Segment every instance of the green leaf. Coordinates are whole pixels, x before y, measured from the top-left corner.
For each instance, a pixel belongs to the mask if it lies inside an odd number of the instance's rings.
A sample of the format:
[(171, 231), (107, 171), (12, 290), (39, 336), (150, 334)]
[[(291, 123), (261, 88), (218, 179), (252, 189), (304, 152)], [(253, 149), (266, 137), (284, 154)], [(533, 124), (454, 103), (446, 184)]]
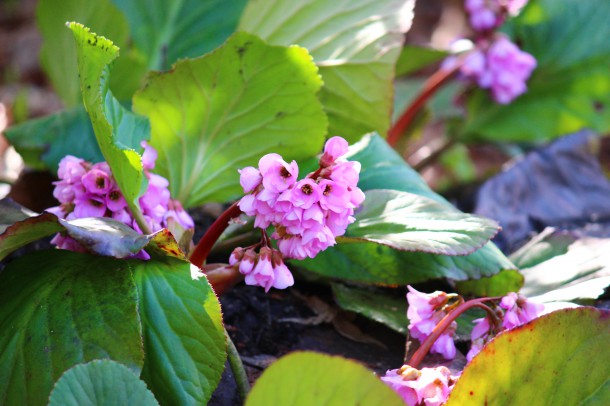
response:
[(119, 187), (136, 219), (142, 215), (137, 200), (146, 188), (147, 182), (143, 172), (141, 156), (134, 149), (141, 150), (139, 144), (141, 140), (149, 138), (150, 127), (147, 120), (131, 113), (121, 106), (108, 89), (108, 67), (118, 56), (119, 49), (109, 40), (91, 33), (89, 29), (77, 23), (69, 23), (69, 27), (72, 31), (76, 40), (79, 72), (85, 107), (89, 113), (98, 144), (104, 157), (111, 169)]
[(610, 337), (610, 312), (593, 308), (580, 308), (557, 311), (537, 319), (525, 325), (501, 334), (484, 348), (465, 368), (451, 393), (447, 406), (472, 404), (509, 405), (601, 405), (610, 404), (610, 353), (607, 348)]
[(139, 379), (136, 375), (122, 364), (108, 360), (96, 360), (85, 364), (80, 364), (66, 371), (57, 382), (49, 398), (49, 406), (81, 406), (86, 404), (100, 406), (131, 405), (152, 406), (159, 405), (154, 396), (147, 388), (144, 382)]
[(345, 237), (341, 237), (341, 242), (352, 241), (371, 241), (400, 250), (449, 255), (467, 255), (484, 245), (498, 232), (498, 224), (492, 220), (447, 209), (446, 205), (425, 197), (406, 192), (379, 189), (366, 192), (366, 198), (360, 210), (356, 215), (356, 220), (348, 229)]
[(465, 281), (460, 281), (456, 283), (456, 290), (462, 295), (480, 297), (486, 297), (503, 296), (510, 292), (519, 292), (524, 283), (524, 276), (517, 270), (506, 269), (501, 271), (495, 275), (487, 277)]
[(311, 52), (325, 82), (320, 96), (329, 118), (329, 134), (342, 136), (352, 143), (364, 134), (373, 130), (385, 135), (390, 125), (393, 96), (394, 65), (400, 53), (405, 33), (412, 22), (414, 0), (374, 0), (340, 1), (314, 0), (306, 2), (296, 2), (289, 0), (261, 0), (249, 2), (240, 21), (240, 29), (253, 33), (273, 44), (286, 45), (297, 44), (305, 47)]
[(49, 77), (56, 91), (66, 106), (70, 107), (80, 105), (82, 100), (78, 75), (79, 71), (76, 60), (76, 49), (72, 36), (64, 29), (65, 21), (77, 21), (90, 27), (101, 35), (114, 39), (115, 43), (122, 47), (127, 42), (129, 30), (126, 19), (110, 0), (99, 0), (83, 2), (79, 0), (40, 0), (36, 12), (37, 25), (43, 37), (43, 42), (40, 53), (41, 63)]
[(381, 323), (402, 334), (407, 334), (408, 321), (406, 316), (407, 308), (407, 303), (404, 294), (399, 298), (385, 294), (381, 292), (370, 289), (360, 288), (353, 287), (338, 283), (333, 283), (332, 287), (335, 299), (340, 307), (346, 310), (358, 313), (368, 318)]
[[(308, 259), (293, 263), (313, 272), (329, 277), (370, 284), (395, 285), (411, 284), (437, 278), (449, 278), (457, 281), (491, 276), (505, 269), (515, 269), (514, 265), (497, 249), (493, 243), (488, 243), (476, 252), (466, 256), (448, 256), (415, 252), (398, 251), (385, 246), (367, 242), (361, 243), (338, 244), (317, 255), (315, 259)], [(347, 158), (362, 163), (359, 185), (363, 190), (382, 188), (412, 193), (426, 197), (445, 205), (447, 212), (460, 213), (442, 197), (431, 190), (420, 176), (378, 135), (368, 135), (359, 142), (351, 146)]]
[(610, 284), (610, 239), (603, 239), (590, 237), (578, 240), (569, 246), (566, 253), (555, 257), (531, 267), (521, 270), (526, 280), (521, 293), (529, 297), (534, 297), (536, 301), (545, 302), (559, 301), (590, 300), (596, 299), (602, 295)]
[(60, 160), (67, 155), (72, 155), (86, 160), (90, 162), (99, 162), (104, 160), (95, 138), (90, 120), (84, 108), (80, 107), (53, 114), (42, 118), (34, 119), (6, 129), (5, 134), (13, 146), (24, 158), (26, 165), (32, 168), (45, 168), (56, 174)]
[(529, 268), (539, 264), (556, 256), (565, 254), (568, 250), (569, 246), (576, 241), (577, 237), (572, 232), (556, 230), (552, 228), (547, 228), (533, 238), (515, 252), (511, 254), (509, 258), (517, 266), (521, 268)]
[(439, 62), (448, 56), (449, 56), (449, 52), (441, 50), (413, 45), (405, 45), (402, 50), (396, 64), (396, 75), (407, 75), (415, 72), (434, 63)]
[(606, 16), (610, 14), (610, 2), (603, 0), (539, 0), (532, 3), (509, 25), (509, 29), (519, 41), (520, 47), (537, 59), (538, 65), (527, 84), (529, 91), (508, 105), (499, 105), (489, 101), (489, 97), (482, 91), (471, 97), (468, 103), (469, 117), (465, 131), (471, 138), (499, 141), (542, 141), (588, 127), (602, 133), (610, 130), (610, 76), (607, 71), (610, 60), (610, 28)]
[(50, 213), (46, 213), (39, 215), (25, 218), (5, 228), (0, 235), (0, 261), (14, 251), (30, 243), (45, 237), (50, 236), (64, 229), (59, 223), (57, 217)]
[(199, 273), (199, 269), (187, 262), (176, 259), (167, 258), (162, 260), (134, 261), (130, 262), (133, 268), (139, 299), (139, 306), (146, 357), (142, 373), (142, 377), (161, 404), (174, 405), (197, 405), (206, 403), (219, 382), (225, 364), (226, 354), (226, 345), (219, 301), (204, 276)]
[(146, 86), (134, 97), (134, 107), (136, 111), (149, 117), (152, 125), (152, 144), (159, 152), (156, 170), (169, 179), (171, 191), (187, 208), (210, 201), (227, 201), (241, 194), (237, 169), (256, 164), (262, 155), (272, 152), (282, 154), (287, 160), (311, 157), (321, 150), (326, 129), (326, 119), (316, 94), (322, 84), (311, 58), (303, 48), (272, 46), (249, 34), (237, 33), (220, 48), (202, 57), (178, 62), (169, 73), (152, 75)]
[(68, 369), (77, 364), (97, 359), (112, 359), (124, 364), (138, 375), (142, 367), (144, 355), (142, 347), (140, 322), (137, 310), (136, 288), (126, 261), (57, 250), (37, 252), (14, 260), (0, 274), (0, 340), (0, 403), (14, 405), (46, 405), (53, 383)]
[(280, 359), (265, 370), (252, 389), (246, 401), (246, 406), (265, 406), (272, 405), (295, 406), (323, 405), (334, 406), (350, 406), (405, 405), (398, 395), (394, 392), (370, 371), (360, 364), (347, 359), (310, 352), (295, 352)]
[(7, 228), (15, 223), (29, 218), (36, 215), (36, 213), (22, 206), (9, 198), (4, 198), (0, 200), (0, 233), (4, 233)]
[(196, 0), (112, 0), (119, 9), (123, 11), (130, 24), (131, 35), (135, 45), (145, 56), (148, 69), (163, 70), (168, 68), (180, 58), (199, 56), (212, 50), (223, 43), (235, 29), (237, 22), (245, 4), (245, 0), (235, 0), (231, 1), (215, 0), (200, 1)]

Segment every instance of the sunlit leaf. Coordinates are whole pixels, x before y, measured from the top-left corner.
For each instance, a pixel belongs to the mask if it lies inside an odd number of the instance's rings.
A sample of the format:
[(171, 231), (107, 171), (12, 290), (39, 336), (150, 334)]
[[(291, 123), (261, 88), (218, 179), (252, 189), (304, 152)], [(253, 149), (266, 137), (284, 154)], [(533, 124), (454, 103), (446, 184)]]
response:
[(506, 405), (604, 405), (610, 403), (610, 352), (606, 349), (610, 338), (610, 311), (591, 308), (580, 308), (557, 311), (500, 335), (484, 348), (465, 368), (451, 393), (447, 406), (474, 404)]
[(49, 399), (49, 406), (81, 406), (87, 404), (102, 406), (128, 405), (154, 406), (158, 404), (153, 395), (147, 388), (144, 382), (139, 379), (136, 375), (122, 364), (109, 360), (96, 360), (88, 363), (78, 365), (66, 371), (56, 383)]
[(349, 226), (346, 236), (341, 238), (341, 241), (371, 241), (400, 250), (449, 255), (463, 255), (470, 254), (490, 240), (498, 231), (497, 223), (491, 220), (447, 209), (446, 205), (425, 197), (410, 193), (386, 189), (379, 189), (366, 192), (366, 198), (356, 217), (356, 221)]
[(137, 218), (140, 211), (137, 199), (145, 191), (148, 181), (144, 175), (141, 157), (136, 150), (141, 150), (140, 141), (149, 138), (150, 127), (146, 119), (137, 116), (126, 110), (112, 95), (108, 88), (109, 65), (118, 57), (119, 49), (109, 40), (93, 33), (87, 28), (77, 23), (69, 23), (69, 27), (72, 31), (77, 45), (77, 50), (79, 73), (85, 108), (89, 114), (98, 144), (104, 157), (111, 169), (119, 187), (125, 198), (132, 213)]
[(0, 403), (9, 405), (46, 405), (54, 382), (68, 369), (77, 364), (97, 359), (112, 359), (124, 364), (135, 373), (139, 374), (143, 364), (144, 355), (142, 345), (140, 319), (137, 311), (138, 299), (133, 279), (126, 261), (56, 250), (38, 252), (13, 260), (0, 274), (0, 332), (0, 391)]
[(405, 405), (399, 396), (380, 380), (370, 371), (356, 362), (342, 358), (309, 352), (297, 352), (286, 356), (271, 365), (256, 382), (246, 401), (246, 406), (265, 406), (272, 405), (295, 406), (325, 405), (332, 406), (350, 406)]
[(149, 117), (152, 125), (152, 144), (159, 152), (156, 170), (169, 179), (172, 193), (188, 208), (208, 201), (225, 201), (236, 197), (243, 192), (239, 184), (237, 169), (250, 165), (256, 165), (262, 155), (272, 152), (282, 154), (286, 160), (311, 157), (321, 150), (326, 129), (326, 119), (316, 95), (322, 83), (310, 56), (303, 48), (272, 46), (249, 34), (237, 32), (220, 48), (202, 57), (178, 62), (170, 72), (151, 75), (147, 85), (134, 98), (134, 110)]
[(142, 323), (143, 340), (146, 357), (142, 373), (142, 377), (161, 404), (174, 405), (194, 405), (205, 404), (218, 384), (225, 364), (226, 354), (226, 344), (219, 302), (208, 282), (196, 267), (185, 261), (172, 258), (166, 258), (161, 260), (141, 261), (131, 261), (139, 298), (139, 310)]
[(506, 269), (492, 276), (464, 281), (460, 281), (456, 283), (456, 290), (462, 295), (480, 297), (486, 297), (503, 296), (510, 292), (519, 292), (523, 285), (524, 281), (524, 277), (518, 270)]
[(376, 0), (338, 1), (315, 0), (304, 2), (296, 2), (289, 0), (260, 0), (249, 2), (240, 21), (240, 29), (256, 34), (273, 44), (287, 45), (296, 44), (306, 47), (312, 55), (324, 80), (321, 98), (329, 118), (329, 134), (343, 136), (351, 142), (358, 140), (365, 132), (376, 131), (384, 135), (389, 128), (393, 97), (392, 82), (394, 75), (394, 65), (400, 53), (405, 33), (409, 28), (412, 20), (414, 1), (406, 0)]
[(396, 75), (407, 75), (416, 72), (425, 67), (434, 63), (439, 62), (448, 56), (450, 52), (431, 48), (412, 45), (405, 45), (402, 49), (399, 57), (396, 63)]

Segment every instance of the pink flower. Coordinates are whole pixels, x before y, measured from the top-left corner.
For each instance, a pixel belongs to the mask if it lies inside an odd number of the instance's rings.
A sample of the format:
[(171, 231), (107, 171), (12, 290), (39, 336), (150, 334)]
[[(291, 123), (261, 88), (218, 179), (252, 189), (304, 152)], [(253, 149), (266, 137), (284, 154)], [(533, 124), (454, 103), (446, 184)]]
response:
[(502, 325), (508, 330), (526, 323), (540, 316), (540, 315), (544, 309), (544, 304), (535, 303), (530, 301), (524, 296), (511, 292), (502, 298), (500, 305), (501, 308), (505, 309), (505, 313)]
[(183, 208), (181, 204), (178, 200), (170, 200), (168, 204), (168, 208), (163, 217), (163, 221), (165, 224), (169, 224), (170, 219), (176, 221), (182, 228), (187, 229), (192, 229), (195, 225), (193, 220), (187, 212)]
[(443, 366), (432, 368), (423, 368), (419, 370), (406, 365), (399, 369), (387, 371), (385, 376), (380, 378), (389, 386), (400, 395), (403, 400), (407, 405), (412, 406), (424, 405), (431, 406), (438, 406), (444, 404), (447, 400), (457, 378), (452, 376), (448, 368)]
[(263, 179), (262, 181), (264, 188), (272, 192), (280, 193), (287, 189), (295, 183), (298, 175), (298, 166), (294, 160), (290, 165), (284, 161), (280, 155), (272, 153), (264, 156), (259, 160), (259, 169)]
[(114, 188), (109, 191), (105, 198), (105, 201), (107, 208), (113, 212), (121, 211), (127, 207), (127, 203), (124, 198), (121, 192), (118, 188)]
[(261, 184), (262, 180), (261, 172), (255, 168), (250, 166), (237, 171), (240, 173), (240, 183), (245, 193), (249, 193), (253, 191), (257, 187)]
[(335, 163), (338, 158), (344, 155), (348, 152), (348, 144), (346, 140), (341, 137), (336, 136), (330, 138), (326, 143), (324, 148), (324, 152), (320, 160), (320, 167), (324, 168), (330, 166)]
[(85, 195), (73, 201), (75, 202), (74, 210), (74, 214), (76, 218), (92, 217), (103, 217), (106, 212), (106, 207), (104, 199), (100, 197), (93, 195)]
[(479, 353), (487, 342), (492, 338), (491, 331), (491, 326), (487, 317), (483, 317), (485, 318), (480, 318), (473, 321), (475, 324), (471, 333), (471, 347), (466, 357), (469, 362), (473, 357)]
[[(431, 294), (427, 294), (420, 292), (408, 285), (407, 299), (409, 304), (407, 312), (407, 316), (409, 320), (409, 331), (412, 336), (422, 342), (426, 340), (436, 326), (443, 318), (447, 314), (444, 308), (448, 300), (448, 295), (444, 292), (435, 292)], [(431, 347), (430, 352), (442, 354), (447, 359), (455, 358), (456, 350), (453, 338), (457, 325), (454, 321), (450, 326), (444, 331)]]
[(245, 283), (249, 285), (262, 286), (266, 292), (272, 287), (278, 289), (282, 289), (294, 285), (294, 280), (291, 273), (284, 263), (280, 252), (269, 247), (263, 246), (258, 255), (252, 247), (246, 250), (240, 247), (236, 248), (232, 253), (229, 259), (229, 264), (237, 268), (245, 277)]
[(79, 181), (86, 172), (85, 164), (84, 160), (70, 155), (63, 157), (59, 164), (58, 173), (58, 177), (63, 180), (69, 183), (73, 183), (75, 181)]
[(292, 190), (291, 188), (290, 200), (293, 205), (305, 209), (310, 209), (315, 203), (319, 202), (322, 196), (322, 189), (312, 180), (307, 178), (297, 182)]
[(156, 160), (157, 160), (158, 156), (156, 149), (149, 145), (147, 141), (141, 141), (140, 145), (145, 149), (142, 155), (142, 160), (143, 168), (149, 171), (154, 169)]

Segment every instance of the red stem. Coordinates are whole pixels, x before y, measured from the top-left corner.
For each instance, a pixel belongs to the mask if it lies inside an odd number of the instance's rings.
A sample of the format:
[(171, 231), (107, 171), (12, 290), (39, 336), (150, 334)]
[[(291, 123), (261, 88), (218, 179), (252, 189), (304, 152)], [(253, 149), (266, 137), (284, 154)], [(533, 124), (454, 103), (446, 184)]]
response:
[(213, 246), (221, 235), (223, 231), (227, 228), (231, 219), (240, 215), (241, 211), (238, 206), (238, 202), (235, 202), (224, 212), (217, 218), (196, 245), (190, 257), (190, 262), (201, 269)]
[(388, 133), (387, 141), (390, 146), (395, 146), (406, 129), (409, 127), (419, 111), (426, 103), (430, 97), (436, 93), (459, 69), (461, 65), (459, 59), (451, 69), (440, 69), (427, 79), (422, 90), (416, 98), (406, 109), (397, 121), (390, 129)]
[(451, 324), (455, 320), (463, 313), (471, 308), (478, 307), (483, 308), (490, 316), (494, 322), (494, 325), (497, 318), (491, 309), (482, 303), (487, 301), (500, 299), (496, 297), (473, 299), (461, 304), (447, 314), (435, 327), (432, 332), (415, 352), (407, 363), (410, 367), (417, 368), (429, 351), (432, 346), (440, 336)]

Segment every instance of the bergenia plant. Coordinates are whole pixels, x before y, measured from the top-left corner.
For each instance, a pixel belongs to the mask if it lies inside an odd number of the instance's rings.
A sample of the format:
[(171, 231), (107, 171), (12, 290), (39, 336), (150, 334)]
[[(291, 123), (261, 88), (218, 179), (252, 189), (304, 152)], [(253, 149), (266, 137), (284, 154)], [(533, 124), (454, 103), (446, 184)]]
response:
[[(583, 305), (598, 304), (609, 281), (599, 248), (592, 267), (576, 269), (563, 279), (554, 272), (564, 255), (588, 264), (589, 254), (578, 250), (577, 233), (539, 238), (516, 253), (503, 252), (491, 241), (502, 229), (496, 220), (460, 211), (411, 168), (411, 148), (423, 139), (417, 170), (462, 157), (449, 176), (456, 187), (470, 142), (485, 140), (504, 153), (584, 128), (610, 132), (604, 89), (610, 88), (607, 14), (610, 3), (604, 0), (464, 0), (457, 44), (470, 44), (454, 51), (420, 47), (406, 34), (417, 11), (414, 0), (293, 1), (289, 0), (211, 1), (203, 2), (112, 0), (39, 0), (35, 20), (43, 40), (39, 74), (21, 76), (46, 79), (66, 109), (27, 121), (20, 101), (0, 97), (0, 132), (14, 118), (5, 134), (29, 167), (47, 170), (55, 179), (46, 181), (53, 204), (37, 198), (19, 200), (19, 181), (9, 190), (18, 201), (0, 200), (0, 271), (0, 405), (132, 404), (155, 405), (247, 404), (252, 405), (450, 405), (512, 403), (610, 404), (608, 342), (610, 334), (609, 311)], [(306, 335), (317, 328), (357, 342), (367, 366), (342, 357), (292, 350), (313, 347)], [(259, 331), (250, 335), (238, 319), (243, 317)], [(333, 353), (326, 340), (314, 347)], [(45, 191), (27, 183), (28, 194)], [(353, 358), (348, 345), (341, 353)]]

